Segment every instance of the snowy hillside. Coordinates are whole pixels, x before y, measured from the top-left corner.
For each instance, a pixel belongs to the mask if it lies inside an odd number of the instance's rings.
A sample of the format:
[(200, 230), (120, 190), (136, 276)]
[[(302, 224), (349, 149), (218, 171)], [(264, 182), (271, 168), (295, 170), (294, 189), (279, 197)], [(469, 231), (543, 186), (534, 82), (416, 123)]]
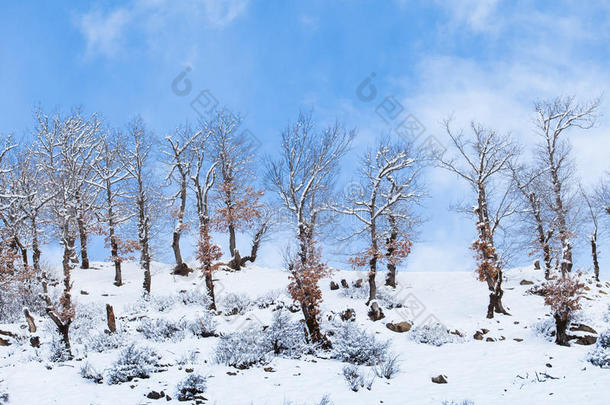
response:
[[(471, 273), (437, 273), (399, 272), (397, 290), (381, 287), (377, 294), (386, 318), (372, 323), (367, 316), (366, 282), (359, 288), (353, 285), (366, 274), (350, 271), (336, 271), (322, 282), (322, 329), (329, 334), (334, 349), (289, 348), (278, 355), (261, 352), (262, 341), (273, 333), (274, 314), (287, 314), (297, 323), (303, 315), (287, 294), (288, 274), (280, 270), (250, 267), (237, 272), (215, 271), (218, 312), (211, 314), (207, 311), (207, 296), (199, 274), (193, 272), (187, 277), (169, 275), (172, 267), (153, 262), (152, 292), (150, 301), (141, 300), (142, 271), (132, 262), (124, 267), (124, 286), (112, 286), (113, 272), (109, 263), (94, 263), (94, 270), (74, 270), (74, 295), (77, 311), (71, 333), (75, 360), (54, 362), (52, 336), (57, 336), (46, 317), (34, 317), (39, 331), (29, 334), (24, 317), (20, 322), (0, 325), (10, 345), (0, 349), (0, 391), (9, 394), (9, 404), (147, 404), (177, 402), (177, 385), (191, 374), (205, 377), (206, 391), (195, 396), (198, 403), (234, 404), (319, 404), (325, 397), (333, 404), (435, 404), (470, 401), (475, 404), (576, 403), (605, 404), (610, 393), (608, 371), (585, 361), (593, 345), (557, 346), (542, 331), (553, 330), (552, 318), (540, 295), (526, 293), (541, 282), (543, 272), (523, 267), (506, 272), (504, 303), (511, 316), (498, 315), (495, 319), (486, 319), (487, 290)], [(389, 339), (386, 358), (398, 355), (399, 371), (390, 379), (375, 377), (374, 368), (365, 364), (358, 366), (365, 386), (354, 392), (345, 380), (341, 350), (348, 351), (339, 340), (346, 330), (356, 334), (354, 324), (369, 333), (367, 340), (371, 343), (373, 335), (380, 348)], [(588, 282), (587, 299), (571, 328), (584, 324), (600, 333), (609, 328), (610, 282)], [(150, 347), (156, 358), (149, 377), (116, 383), (115, 361), (133, 341), (136, 348)], [(255, 363), (249, 368), (227, 366), (227, 356), (219, 358), (217, 349), (224, 338), (227, 349), (236, 352), (244, 344), (243, 354)], [(106, 334), (106, 304), (114, 306), (118, 331)], [(387, 324), (412, 323), (410, 331), (391, 331)], [(582, 331), (571, 331), (572, 336), (597, 336), (581, 325)], [(281, 330), (300, 334), (301, 326), (292, 324)], [(92, 376), (102, 380), (99, 384), (80, 375), (83, 368)], [(356, 311), (350, 320), (341, 320), (342, 315), (347, 308)], [(40, 337), (40, 348), (33, 348), (29, 342), (32, 335)], [(431, 377), (446, 376), (446, 384), (433, 383)], [(421, 325), (443, 324), (426, 330)], [(238, 330), (244, 335), (230, 335)]]

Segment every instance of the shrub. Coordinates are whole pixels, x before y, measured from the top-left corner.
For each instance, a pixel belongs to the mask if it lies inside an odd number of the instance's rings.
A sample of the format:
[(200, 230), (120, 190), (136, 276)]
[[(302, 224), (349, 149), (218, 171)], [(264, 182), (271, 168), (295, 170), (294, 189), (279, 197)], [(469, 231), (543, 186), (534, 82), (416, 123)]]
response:
[(49, 350), (49, 361), (54, 362), (62, 362), (70, 360), (71, 356), (64, 343), (59, 337), (56, 330), (52, 334), (52, 339), (50, 343)]
[(134, 378), (148, 378), (152, 372), (156, 371), (159, 366), (158, 362), (159, 357), (152, 349), (145, 347), (138, 347), (133, 343), (119, 353), (118, 358), (108, 372), (107, 381), (108, 384), (118, 384), (124, 382), (130, 381)]
[(177, 385), (176, 392), (177, 399), (180, 401), (185, 401), (194, 400), (197, 395), (205, 392), (207, 388), (207, 378), (198, 374), (191, 373), (183, 380)]
[(208, 294), (204, 292), (197, 290), (186, 290), (179, 293), (178, 297), (184, 305), (198, 305), (206, 309), (210, 308), (211, 300)]
[(109, 334), (103, 331), (95, 333), (91, 333), (89, 337), (85, 340), (84, 345), (87, 351), (103, 352), (108, 350), (117, 349), (124, 346), (127, 338), (127, 333), (123, 330), (118, 330), (115, 332)]
[(139, 331), (147, 338), (155, 341), (180, 340), (184, 338), (184, 330), (187, 325), (183, 322), (179, 321), (172, 321), (161, 318), (153, 319), (146, 318), (142, 320), (138, 328)]
[(101, 373), (100, 373), (95, 369), (93, 368), (89, 362), (85, 362), (81, 368), (80, 370), (80, 374), (83, 378), (94, 381), (94, 382), (99, 384), (103, 381), (103, 377)]
[(427, 324), (411, 329), (410, 338), (414, 341), (441, 347), (443, 344), (456, 342), (460, 339), (455, 335), (451, 334), (443, 325), (437, 323), (433, 324)]
[(269, 358), (269, 354), (268, 346), (264, 344), (265, 338), (264, 333), (260, 330), (254, 328), (250, 328), (243, 331), (231, 333), (220, 338), (215, 353), (216, 362), (241, 369), (246, 369), (254, 365), (267, 363)]
[(250, 299), (247, 295), (243, 294), (230, 293), (221, 300), (221, 307), (225, 313), (232, 315), (243, 314), (246, 312), (251, 303)]
[(215, 322), (212, 312), (206, 311), (192, 321), (188, 323), (187, 328), (194, 336), (201, 337), (208, 337), (216, 335), (216, 320)]
[(90, 303), (78, 305), (74, 319), (70, 327), (70, 332), (71, 340), (77, 343), (85, 343), (90, 340), (92, 331), (103, 329), (106, 325), (106, 311), (103, 306)]
[(610, 368), (610, 329), (603, 332), (599, 335), (596, 343), (594, 348), (589, 352), (587, 356), (587, 360), (594, 365), (603, 368)]
[(474, 405), (474, 402), (469, 400), (456, 401), (450, 400), (452, 401), (446, 400), (442, 402), (442, 405)]
[(309, 350), (309, 346), (306, 342), (306, 337), (303, 326), (300, 323), (292, 321), (290, 315), (287, 311), (281, 310), (274, 313), (272, 322), (270, 326), (264, 333), (264, 340), (268, 350), (272, 352), (276, 355), (280, 355), (291, 358), (297, 358)]
[(254, 300), (254, 304), (259, 308), (263, 309), (273, 305), (277, 303), (284, 307), (284, 302), (278, 299), (283, 295), (284, 290), (280, 289), (276, 289), (271, 291), (270, 291)]
[(377, 340), (373, 334), (367, 334), (364, 330), (360, 329), (352, 322), (343, 322), (333, 330), (334, 339), (332, 339), (332, 349), (331, 356), (342, 361), (360, 365), (374, 365), (379, 363), (386, 358), (390, 341), (381, 342)]
[(389, 356), (374, 367), (374, 371), (376, 376), (380, 378), (384, 378), (389, 379), (393, 378), (400, 370), (398, 355)]
[(354, 365), (347, 365), (343, 367), (343, 375), (347, 383), (351, 390), (357, 392), (361, 388), (365, 387), (370, 390), (374, 381), (375, 375), (365, 377), (363, 371), (358, 367)]
[(546, 317), (536, 322), (532, 325), (532, 329), (534, 330), (537, 335), (542, 337), (546, 340), (552, 342), (556, 333), (555, 328), (555, 323), (554, 319), (550, 317)]

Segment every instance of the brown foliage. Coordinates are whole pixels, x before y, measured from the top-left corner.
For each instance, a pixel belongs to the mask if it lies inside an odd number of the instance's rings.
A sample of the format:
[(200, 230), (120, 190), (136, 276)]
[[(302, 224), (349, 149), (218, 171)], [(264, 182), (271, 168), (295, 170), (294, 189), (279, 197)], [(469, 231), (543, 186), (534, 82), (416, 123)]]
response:
[(261, 217), (263, 205), (260, 200), (264, 193), (264, 191), (256, 190), (251, 186), (247, 186), (242, 190), (238, 190), (233, 183), (225, 182), (218, 184), (219, 192), (226, 201), (231, 201), (227, 204), (217, 208), (214, 223), (215, 228), (219, 231), (224, 232), (228, 230), (229, 225), (233, 225), (236, 230), (247, 229), (252, 225), (253, 220)]
[(572, 275), (568, 273), (564, 276), (556, 276), (543, 284), (545, 292), (544, 300), (546, 305), (550, 306), (554, 313), (560, 315), (562, 319), (568, 319), (572, 312), (581, 309), (580, 299), (582, 299), (585, 285), (580, 280), (580, 274)]
[(348, 262), (354, 267), (363, 267), (368, 265), (371, 259), (376, 258), (379, 263), (386, 261), (390, 264), (396, 266), (400, 265), (405, 258), (407, 258), (411, 251), (413, 242), (407, 238), (400, 240), (388, 240), (385, 244), (385, 251), (383, 252), (379, 249), (370, 248), (352, 257), (348, 258)]

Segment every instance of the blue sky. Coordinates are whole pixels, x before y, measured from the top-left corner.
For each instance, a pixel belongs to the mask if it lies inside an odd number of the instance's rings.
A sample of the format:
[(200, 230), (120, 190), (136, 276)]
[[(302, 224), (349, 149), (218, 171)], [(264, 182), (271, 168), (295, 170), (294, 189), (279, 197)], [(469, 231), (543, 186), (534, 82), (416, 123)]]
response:
[[(358, 130), (354, 153), (374, 141), (379, 134), (391, 131), (397, 120), (387, 125), (375, 109), (389, 95), (405, 107), (401, 118), (411, 114), (425, 127), (425, 134), (446, 143), (439, 121), (453, 113), (457, 125), (466, 125), (472, 118), (502, 132), (511, 132), (527, 146), (536, 140), (532, 130), (532, 104), (536, 99), (573, 94), (584, 100), (605, 93), (599, 123), (592, 131), (570, 133), (577, 165), (585, 186), (592, 185), (608, 167), (609, 131), (607, 90), (610, 82), (610, 4), (600, 1), (414, 1), (317, 1), (303, 2), (212, 0), (89, 1), (41, 1), (3, 2), (0, 8), (0, 133), (27, 134), (33, 125), (32, 110), (37, 105), (50, 109), (83, 105), (86, 111), (99, 111), (112, 126), (121, 126), (138, 113), (157, 134), (162, 137), (183, 121), (198, 119), (189, 102), (202, 90), (208, 89), (220, 103), (245, 116), (245, 125), (261, 142), (261, 155), (276, 152), (279, 131), (303, 109), (313, 108), (320, 124), (337, 119)], [(475, 234), (470, 220), (448, 209), (452, 203), (468, 198), (466, 187), (450, 174), (429, 169), (426, 180), (430, 196), (422, 213), (428, 218), (408, 267), (423, 270), (468, 270), (471, 266), (470, 243)], [(184, 97), (171, 91), (172, 80), (188, 66), (192, 91)], [(356, 95), (356, 87), (374, 71), (375, 100), (363, 103)], [(262, 263), (274, 265), (281, 261), (278, 247), (268, 246)], [(348, 182), (354, 158), (344, 163), (343, 179)], [(608, 267), (610, 247), (606, 241), (601, 263)], [(584, 244), (578, 265), (589, 266)], [(93, 252), (100, 260), (104, 252)]]

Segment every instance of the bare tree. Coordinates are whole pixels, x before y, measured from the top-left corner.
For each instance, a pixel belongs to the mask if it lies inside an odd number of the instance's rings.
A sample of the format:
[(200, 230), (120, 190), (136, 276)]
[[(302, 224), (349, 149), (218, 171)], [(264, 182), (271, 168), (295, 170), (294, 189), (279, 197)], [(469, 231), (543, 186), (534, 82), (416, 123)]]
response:
[(592, 260), (595, 279), (599, 282), (599, 273), (600, 269), (598, 257), (598, 242), (600, 207), (594, 203), (593, 197), (586, 193), (582, 186), (580, 188), (581, 194), (587, 208), (592, 227), (589, 238), (591, 249)]
[(115, 273), (114, 286), (122, 286), (122, 272), (121, 263), (124, 259), (124, 255), (132, 252), (136, 247), (134, 243), (120, 237), (118, 230), (120, 226), (130, 220), (133, 215), (125, 206), (126, 190), (126, 181), (130, 176), (130, 172), (126, 170), (124, 160), (120, 158), (120, 154), (124, 147), (121, 133), (117, 131), (103, 137), (99, 144), (97, 153), (99, 157), (92, 166), (96, 176), (88, 182), (100, 192), (102, 201), (101, 205), (106, 212), (101, 219), (107, 226), (107, 234), (106, 241), (111, 253), (110, 260), (114, 263)]
[(607, 172), (604, 179), (600, 183), (595, 191), (595, 197), (596, 203), (606, 214), (610, 215), (610, 172)]
[(599, 104), (599, 99), (585, 104), (576, 103), (573, 96), (535, 103), (537, 130), (542, 139), (538, 155), (542, 166), (548, 168), (545, 177), (552, 191), (552, 198), (549, 204), (554, 214), (554, 224), (561, 246), (561, 268), (562, 274), (570, 272), (573, 266), (572, 253), (572, 238), (575, 232), (571, 219), (574, 212), (574, 208), (576, 193), (574, 181), (574, 172), (569, 158), (570, 152), (570, 146), (565, 137), (567, 132), (573, 128), (588, 129), (592, 128), (596, 121), (595, 113)]
[(178, 201), (178, 207), (171, 213), (175, 220), (172, 241), (172, 248), (174, 253), (176, 264), (173, 274), (186, 275), (192, 271), (183, 261), (180, 246), (180, 240), (182, 233), (187, 226), (185, 219), (188, 186), (190, 181), (192, 166), (191, 155), (189, 152), (192, 144), (197, 137), (200, 136), (200, 132), (193, 132), (187, 125), (176, 130), (173, 137), (167, 137), (169, 148), (163, 152), (168, 158), (166, 162), (169, 167), (169, 171), (166, 177), (166, 181), (174, 181), (177, 185), (177, 191), (171, 197), (172, 204)]
[[(337, 212), (354, 217), (362, 225), (352, 234), (366, 239), (366, 249), (351, 261), (357, 266), (368, 265), (369, 297), (367, 304), (371, 306), (370, 315), (373, 320), (381, 319), (383, 315), (376, 301), (376, 275), (378, 262), (388, 259), (389, 263), (395, 264), (393, 258), (404, 257), (410, 252), (411, 242), (403, 239), (398, 245), (398, 228), (397, 221), (412, 222), (406, 211), (400, 207), (415, 203), (422, 195), (417, 188), (417, 179), (419, 175), (419, 160), (407, 145), (391, 144), (388, 138), (380, 142), (375, 150), (370, 150), (365, 154), (360, 176), (362, 189), (359, 195), (349, 195), (345, 204), (333, 207)], [(389, 246), (385, 246), (388, 235), (381, 230), (383, 220), (389, 224)]]
[[(338, 170), (338, 162), (348, 149), (354, 136), (354, 131), (347, 131), (338, 123), (320, 132), (315, 129), (310, 114), (300, 113), (295, 125), (289, 125), (281, 134), (281, 154), (278, 160), (268, 162), (266, 180), (268, 188), (276, 193), (285, 209), (291, 214), (294, 220), (298, 247), (297, 259), (290, 258), (288, 268), (297, 286), (303, 286), (306, 280), (318, 281), (316, 277), (306, 277), (309, 274), (319, 273), (311, 270), (324, 268), (317, 259), (318, 255), (308, 259), (309, 255), (316, 251), (314, 237), (321, 213), (331, 205), (333, 180)], [(316, 290), (302, 288), (300, 303), (309, 332), (313, 339), (322, 339), (317, 317), (316, 300), (311, 296)]]
[[(217, 113), (215, 117), (204, 125), (205, 131), (209, 135), (213, 156), (218, 165), (219, 177), (215, 187), (220, 203), (216, 211), (216, 226), (221, 231), (229, 231), (229, 252), (232, 258), (228, 265), (235, 270), (239, 270), (245, 263), (236, 247), (236, 232), (251, 229), (255, 220), (260, 217), (262, 206), (259, 200), (263, 193), (254, 189), (251, 185), (254, 179), (253, 161), (255, 150), (255, 146), (249, 137), (237, 132), (242, 122), (242, 118), (225, 109)], [(254, 261), (257, 255), (250, 255), (247, 260)], [(256, 242), (260, 243), (260, 239)]]
[[(476, 226), (478, 238), (473, 247), (478, 261), (477, 274), (480, 280), (486, 282), (490, 292), (487, 318), (493, 318), (494, 312), (508, 314), (502, 304), (503, 291), (502, 286), (502, 269), (503, 265), (494, 243), (494, 236), (505, 218), (515, 213), (514, 201), (510, 197), (510, 186), (501, 187), (500, 177), (508, 168), (508, 162), (516, 155), (517, 151), (508, 136), (500, 136), (495, 131), (483, 128), (480, 124), (471, 123), (473, 136), (469, 138), (465, 138), (462, 132), (455, 134), (450, 127), (450, 121), (446, 120), (445, 125), (446, 131), (454, 145), (457, 152), (457, 158), (448, 158), (443, 154), (437, 154), (436, 159), (440, 167), (444, 168), (454, 173), (467, 182), (476, 195), (476, 204), (473, 210), (476, 220)], [(497, 193), (492, 192), (497, 188), (502, 189)], [(498, 198), (493, 198), (496, 193)]]
[[(195, 194), (197, 211), (199, 222), (199, 237), (197, 255), (201, 270), (205, 280), (206, 288), (211, 299), (210, 309), (216, 310), (216, 303), (214, 291), (213, 275), (212, 272), (217, 268), (218, 264), (214, 262), (220, 258), (222, 253), (219, 246), (212, 243), (210, 233), (210, 213), (209, 194), (216, 181), (216, 170), (218, 163), (217, 161), (208, 162), (206, 143), (210, 135), (210, 130), (200, 131), (198, 138), (193, 141), (191, 151), (193, 155), (192, 160), (194, 163), (193, 173), (191, 177), (193, 190)], [(202, 177), (202, 170), (206, 163), (210, 163), (203, 179)]]
[(150, 294), (151, 286), (151, 274), (150, 270), (151, 258), (151, 236), (155, 214), (154, 210), (158, 199), (158, 194), (155, 190), (152, 171), (152, 142), (141, 118), (137, 117), (128, 124), (128, 135), (130, 147), (123, 149), (122, 155), (124, 167), (129, 176), (129, 180), (133, 185), (128, 192), (129, 197), (136, 201), (135, 216), (137, 223), (137, 230), (140, 253), (140, 264), (144, 271), (144, 277), (143, 288), (146, 294)]
[(537, 252), (542, 252), (544, 267), (545, 279), (549, 281), (551, 272), (553, 259), (553, 253), (552, 240), (554, 233), (551, 216), (547, 205), (542, 198), (550, 193), (544, 187), (544, 183), (542, 177), (545, 171), (544, 169), (534, 170), (530, 169), (525, 166), (516, 167), (510, 164), (513, 180), (520, 195), (524, 206), (520, 211), (526, 227), (525, 234), (529, 235), (533, 234), (533, 238), (528, 238), (528, 244)]
[(50, 117), (39, 111), (37, 115), (38, 126), (37, 131), (37, 140), (34, 150), (39, 168), (49, 185), (55, 192), (54, 197), (49, 203), (51, 220), (63, 249), (62, 267), (63, 271), (63, 290), (58, 305), (53, 305), (48, 295), (44, 297), (47, 304), (46, 312), (53, 321), (61, 334), (67, 351), (70, 352), (69, 329), (75, 313), (71, 295), (71, 274), (76, 253), (74, 243), (78, 233), (78, 196), (87, 180), (85, 176), (98, 144), (98, 121), (94, 114), (88, 119), (81, 116), (79, 110), (63, 119), (58, 114)]

